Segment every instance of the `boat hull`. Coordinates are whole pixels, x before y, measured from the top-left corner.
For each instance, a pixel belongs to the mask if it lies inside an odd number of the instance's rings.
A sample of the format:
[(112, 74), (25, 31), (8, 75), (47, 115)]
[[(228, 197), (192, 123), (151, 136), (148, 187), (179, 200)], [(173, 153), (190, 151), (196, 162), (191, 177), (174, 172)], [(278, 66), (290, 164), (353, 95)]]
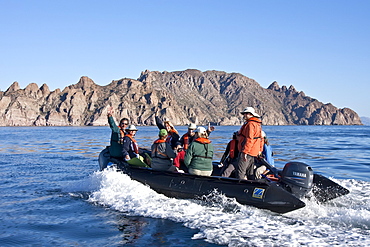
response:
[[(178, 173), (163, 171), (157, 171), (150, 168), (131, 166), (125, 162), (121, 162), (115, 159), (110, 158), (108, 149), (106, 148), (99, 154), (99, 162), (100, 170), (104, 170), (110, 162), (117, 165), (120, 171), (128, 175), (133, 179), (151, 187), (154, 190), (169, 197), (184, 199), (202, 199), (202, 197), (216, 191), (230, 198), (235, 198), (239, 203), (279, 213), (286, 213), (304, 207), (305, 203), (299, 199), (299, 197), (290, 191), (286, 184), (282, 182), (268, 181), (264, 179), (260, 180), (242, 180), (217, 176), (198, 176), (185, 173)], [(319, 174), (314, 174), (312, 194), (318, 202), (325, 202), (349, 193), (348, 190), (331, 180)], [(214, 162), (214, 175), (220, 174), (218, 162)]]
[(305, 203), (281, 187), (279, 183), (273, 182), (269, 182), (262, 180), (256, 181), (240, 180), (232, 178), (199, 176), (187, 174), (158, 171), (147, 168), (129, 167), (125, 166), (122, 171), (127, 174), (133, 179), (151, 187), (155, 191), (170, 197), (185, 199), (200, 199), (204, 196), (216, 191), (230, 198), (235, 198), (237, 202), (246, 205), (250, 205), (259, 208), (268, 210), (279, 213), (286, 213), (304, 207)]

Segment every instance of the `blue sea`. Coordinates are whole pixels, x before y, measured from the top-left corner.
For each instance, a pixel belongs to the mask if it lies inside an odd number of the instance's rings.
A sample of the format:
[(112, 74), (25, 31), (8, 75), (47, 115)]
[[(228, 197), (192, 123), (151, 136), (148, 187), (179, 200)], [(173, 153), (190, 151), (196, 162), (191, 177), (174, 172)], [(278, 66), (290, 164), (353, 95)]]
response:
[[(218, 195), (217, 203), (205, 204), (195, 200), (183, 200), (166, 197), (114, 170), (98, 171), (98, 153), (109, 144), (110, 132), (109, 127), (0, 127), (0, 183), (1, 187), (0, 206), (0, 246), (221, 246), (370, 246), (370, 126), (263, 126), (275, 154), (275, 165), (280, 168), (290, 161), (298, 161), (308, 163), (315, 172), (326, 176), (350, 190), (350, 194), (322, 204), (306, 200), (307, 207), (284, 214), (279, 214), (264, 210), (238, 204), (235, 200)], [(217, 126), (210, 138), (216, 150), (215, 160), (219, 160), (233, 132), (240, 128), (236, 126)], [(157, 135), (157, 127), (138, 127), (137, 138), (140, 147), (149, 147)], [(179, 133), (185, 133), (186, 127), (178, 127)]]

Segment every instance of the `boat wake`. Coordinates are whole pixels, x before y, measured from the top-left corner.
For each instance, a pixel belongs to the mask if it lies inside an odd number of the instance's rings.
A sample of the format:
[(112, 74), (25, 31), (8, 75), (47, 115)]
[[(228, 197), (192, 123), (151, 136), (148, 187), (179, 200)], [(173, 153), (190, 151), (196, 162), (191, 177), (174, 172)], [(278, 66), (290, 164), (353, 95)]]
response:
[(240, 211), (242, 205), (241, 205), (237, 202), (235, 198), (229, 198), (222, 194), (218, 191), (216, 189), (213, 191), (208, 195), (197, 198), (195, 198), (199, 200), (192, 200), (196, 203), (198, 203), (204, 206), (211, 207), (215, 207), (219, 209), (221, 211), (227, 213), (236, 213)]
[(358, 246), (370, 246), (370, 183), (356, 180), (333, 180), (349, 189), (351, 193), (326, 203), (320, 203), (306, 199), (306, 207), (282, 215), (273, 212), (239, 204), (235, 200), (221, 195), (216, 191), (200, 200), (190, 200), (169, 198), (154, 191), (147, 186), (133, 180), (128, 176), (111, 168), (100, 172), (95, 172), (90, 178), (90, 185), (86, 185), (87, 188), (93, 189), (88, 200), (89, 202), (113, 209), (130, 216), (141, 216), (155, 218), (167, 219), (177, 222), (181, 222), (184, 226), (194, 229), (199, 229), (199, 233), (194, 234), (193, 239), (200, 239), (217, 244), (233, 246), (299, 246), (303, 245), (316, 246), (328, 246), (332, 245), (343, 246), (353, 245)]

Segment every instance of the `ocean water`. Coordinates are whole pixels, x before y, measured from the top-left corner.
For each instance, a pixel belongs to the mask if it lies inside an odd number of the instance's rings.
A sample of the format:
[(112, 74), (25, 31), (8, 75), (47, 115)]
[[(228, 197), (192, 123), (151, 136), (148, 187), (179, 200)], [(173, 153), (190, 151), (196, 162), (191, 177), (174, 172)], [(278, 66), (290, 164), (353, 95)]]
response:
[[(1, 188), (0, 205), (0, 246), (221, 246), (370, 246), (370, 126), (264, 126), (275, 154), (275, 166), (282, 167), (289, 161), (300, 161), (311, 165), (315, 172), (325, 175), (350, 190), (350, 194), (323, 204), (307, 201), (307, 207), (285, 214), (277, 214), (272, 212), (238, 204), (235, 200), (219, 195), (212, 195), (213, 203), (206, 204), (195, 200), (184, 200), (169, 198), (155, 192), (149, 188), (112, 169), (99, 172), (97, 158), (100, 151), (109, 144), (110, 132), (109, 127), (0, 127), (0, 184)], [(217, 126), (211, 137), (216, 150), (215, 160), (219, 160), (227, 143), (239, 126)], [(157, 134), (157, 127), (139, 127), (137, 139), (140, 146), (149, 147)], [(179, 133), (185, 133), (186, 127), (178, 127)]]

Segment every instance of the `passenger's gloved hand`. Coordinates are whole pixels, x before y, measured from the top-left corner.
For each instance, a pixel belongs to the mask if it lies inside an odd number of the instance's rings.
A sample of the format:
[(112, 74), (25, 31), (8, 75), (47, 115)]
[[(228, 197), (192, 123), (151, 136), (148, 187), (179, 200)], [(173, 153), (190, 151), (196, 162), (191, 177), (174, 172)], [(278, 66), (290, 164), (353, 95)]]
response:
[(136, 154), (136, 158), (140, 158), (140, 155), (138, 154)]

